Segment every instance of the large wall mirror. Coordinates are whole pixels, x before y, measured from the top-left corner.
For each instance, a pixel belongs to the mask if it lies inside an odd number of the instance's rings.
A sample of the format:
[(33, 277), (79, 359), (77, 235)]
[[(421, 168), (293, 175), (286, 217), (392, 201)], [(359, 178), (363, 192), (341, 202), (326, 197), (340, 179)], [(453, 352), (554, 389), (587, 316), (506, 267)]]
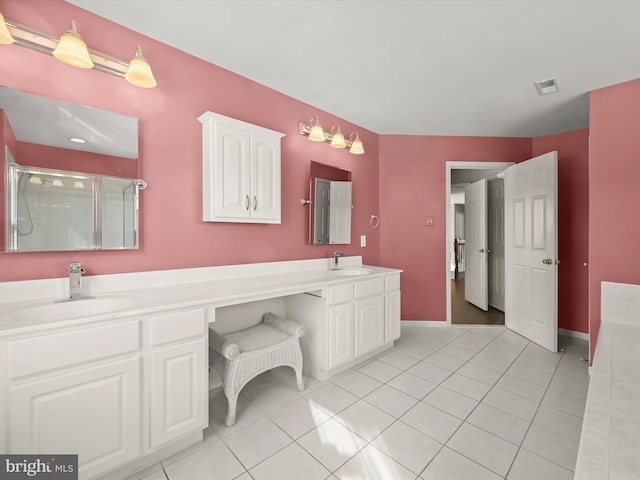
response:
[(311, 197), (309, 224), (310, 228), (310, 244), (351, 244), (351, 211), (352, 207), (351, 172), (317, 162), (312, 161), (310, 168), (310, 199)]
[(0, 128), (2, 170), (4, 180), (0, 186), (0, 225), (2, 229), (1, 250), (10, 252), (121, 249), (138, 249), (138, 193), (146, 184), (138, 178), (138, 122), (136, 118), (83, 105), (60, 101), (26, 93), (9, 87), (0, 86)]

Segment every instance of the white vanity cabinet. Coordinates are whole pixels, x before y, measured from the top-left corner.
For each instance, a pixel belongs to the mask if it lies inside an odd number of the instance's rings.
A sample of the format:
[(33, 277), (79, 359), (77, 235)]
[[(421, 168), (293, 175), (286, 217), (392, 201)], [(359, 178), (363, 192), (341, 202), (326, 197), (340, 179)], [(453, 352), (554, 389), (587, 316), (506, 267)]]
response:
[(33, 336), (11, 338), (5, 343), (9, 360), (8, 381), (8, 411), (1, 412), (9, 418), (8, 453), (78, 454), (80, 478), (88, 478), (109, 470), (141, 455), (142, 409), (142, 335), (141, 320), (135, 320), (68, 330), (45, 330)]
[(287, 298), (287, 316), (306, 326), (306, 334), (300, 339), (304, 358), (304, 371), (316, 379), (323, 380), (393, 345), (393, 341), (400, 336), (400, 305), (399, 273), (354, 280), (328, 286), (325, 292), (311, 292)]
[(203, 221), (258, 223), (281, 223), (281, 139), (284, 134), (211, 112), (206, 112), (197, 119), (202, 123), (203, 145)]
[(148, 454), (158, 451), (191, 434), (200, 434), (208, 424), (207, 314), (205, 307), (199, 307), (151, 314), (114, 321), (95, 322), (73, 327), (40, 330), (34, 333), (0, 338), (0, 354), (6, 355), (8, 367), (0, 377), (1, 397), (8, 400), (0, 402), (0, 425), (7, 424), (7, 436), (0, 439), (0, 451), (13, 453), (79, 454), (79, 479), (94, 478)]

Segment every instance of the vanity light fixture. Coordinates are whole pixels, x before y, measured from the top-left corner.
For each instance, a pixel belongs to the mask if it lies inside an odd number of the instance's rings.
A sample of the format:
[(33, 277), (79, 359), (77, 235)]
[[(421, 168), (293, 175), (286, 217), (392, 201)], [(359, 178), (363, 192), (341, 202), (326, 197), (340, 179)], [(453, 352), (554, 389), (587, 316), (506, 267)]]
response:
[(322, 127), (319, 123), (319, 118), (315, 116), (310, 119), (309, 125), (310, 127), (308, 137), (310, 141), (319, 142), (325, 142), (325, 137), (324, 132)]
[(133, 85), (145, 88), (154, 88), (157, 84), (149, 63), (142, 55), (142, 50), (138, 46), (134, 55), (130, 62), (89, 48), (79, 34), (75, 25), (75, 21), (72, 21), (72, 28), (59, 38), (38, 31), (32, 28), (7, 19), (0, 12), (0, 44), (9, 44), (14, 43), (23, 47), (53, 56), (62, 62), (79, 68), (94, 69), (123, 78)]
[[(340, 129), (340, 126), (336, 124), (336, 125), (332, 126), (331, 131), (332, 138), (330, 146), (334, 148), (346, 148), (346, 143), (343, 134)], [(336, 129), (335, 134), (334, 129)]]
[(59, 187), (63, 187), (64, 185), (63, 181), (59, 179), (53, 179), (51, 185), (54, 186)]
[(64, 63), (79, 68), (90, 69), (95, 66), (89, 54), (88, 48), (84, 40), (77, 31), (75, 20), (72, 20), (71, 29), (62, 35), (57, 45), (52, 54), (55, 58)]
[(137, 46), (134, 58), (130, 62), (129, 67), (124, 75), (125, 80), (134, 85), (144, 88), (151, 88), (156, 87), (157, 83), (152, 73), (150, 64), (148, 62), (142, 54), (141, 46)]
[(0, 11), (0, 44), (11, 44), (15, 41), (8, 29), (3, 16)]
[[(350, 137), (351, 145), (350, 150), (349, 148), (350, 153), (355, 154), (363, 154), (364, 150), (362, 142), (359, 137), (359, 135), (357, 132), (353, 132)], [(354, 137), (355, 134), (355, 139)]]
[(357, 132), (352, 133), (349, 140), (345, 139), (338, 124), (332, 126), (330, 134), (323, 131), (319, 123), (318, 117), (315, 116), (310, 119), (309, 125), (299, 121), (298, 128), (298, 133), (307, 137), (312, 141), (329, 143), (332, 148), (346, 148), (351, 154), (361, 154), (365, 153), (362, 142)]

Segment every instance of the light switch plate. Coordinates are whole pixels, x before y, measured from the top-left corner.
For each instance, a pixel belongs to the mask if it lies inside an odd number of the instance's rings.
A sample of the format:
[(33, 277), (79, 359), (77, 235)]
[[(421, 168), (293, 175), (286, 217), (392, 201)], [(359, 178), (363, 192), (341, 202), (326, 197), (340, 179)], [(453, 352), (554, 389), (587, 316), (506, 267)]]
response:
[(366, 247), (366, 235), (361, 235), (360, 240), (360, 246), (362, 247)]
[(425, 216), (425, 225), (428, 226), (434, 226), (435, 221), (433, 216)]

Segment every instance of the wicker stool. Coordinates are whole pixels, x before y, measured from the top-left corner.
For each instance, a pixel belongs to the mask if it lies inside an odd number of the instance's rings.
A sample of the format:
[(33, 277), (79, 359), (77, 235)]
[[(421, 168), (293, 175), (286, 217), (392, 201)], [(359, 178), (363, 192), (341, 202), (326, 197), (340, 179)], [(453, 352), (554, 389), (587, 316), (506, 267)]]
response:
[(221, 376), (224, 391), (228, 401), (228, 412), (225, 422), (228, 427), (235, 424), (237, 398), (241, 390), (247, 383), (258, 375), (266, 371), (279, 366), (291, 366), (296, 372), (298, 390), (302, 391), (305, 387), (302, 378), (303, 360), (298, 338), (305, 334), (305, 327), (273, 313), (265, 313), (259, 325), (236, 332), (225, 334), (220, 334), (209, 328), (210, 364)]

